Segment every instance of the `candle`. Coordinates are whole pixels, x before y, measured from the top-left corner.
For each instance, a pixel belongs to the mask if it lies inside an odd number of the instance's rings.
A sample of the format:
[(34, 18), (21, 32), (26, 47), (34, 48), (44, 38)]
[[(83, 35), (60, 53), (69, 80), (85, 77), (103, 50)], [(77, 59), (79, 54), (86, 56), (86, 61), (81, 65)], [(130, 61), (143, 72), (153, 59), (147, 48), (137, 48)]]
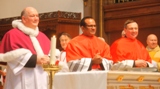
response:
[(54, 36), (52, 37), (51, 38), (51, 46), (50, 59), (50, 64), (55, 64), (56, 56), (55, 58), (56, 48), (56, 37)]

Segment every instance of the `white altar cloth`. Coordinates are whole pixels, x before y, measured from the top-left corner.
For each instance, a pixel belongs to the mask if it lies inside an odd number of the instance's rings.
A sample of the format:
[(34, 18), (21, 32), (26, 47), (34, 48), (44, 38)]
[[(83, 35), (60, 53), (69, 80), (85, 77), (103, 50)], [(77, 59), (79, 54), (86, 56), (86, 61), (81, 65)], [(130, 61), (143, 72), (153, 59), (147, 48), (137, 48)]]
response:
[(60, 73), (56, 73), (54, 77), (53, 85), (53, 89), (160, 89), (160, 72), (144, 72), (126, 71), (91, 71), (89, 72), (76, 72)]
[(106, 89), (107, 79), (107, 71), (92, 71), (88, 72), (76, 72), (60, 73), (56, 73), (54, 77), (53, 85), (53, 89)]

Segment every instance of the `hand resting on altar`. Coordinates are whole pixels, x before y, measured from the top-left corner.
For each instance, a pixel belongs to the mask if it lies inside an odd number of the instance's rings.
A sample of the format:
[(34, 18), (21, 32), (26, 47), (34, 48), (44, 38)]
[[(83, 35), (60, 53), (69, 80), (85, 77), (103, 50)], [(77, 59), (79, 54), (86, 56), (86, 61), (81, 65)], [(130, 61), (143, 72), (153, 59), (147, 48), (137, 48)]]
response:
[(111, 68), (111, 70), (126, 70), (132, 68), (136, 67), (134, 68), (140, 68), (151, 67), (151, 68), (156, 66), (152, 66), (154, 65), (149, 62), (143, 60), (139, 60), (135, 61), (131, 59), (126, 59), (128, 60), (124, 60), (120, 62), (114, 63)]
[(133, 66), (138, 67), (147, 67), (147, 62), (145, 60), (139, 59), (134, 61), (136, 62), (134, 63), (135, 65)]

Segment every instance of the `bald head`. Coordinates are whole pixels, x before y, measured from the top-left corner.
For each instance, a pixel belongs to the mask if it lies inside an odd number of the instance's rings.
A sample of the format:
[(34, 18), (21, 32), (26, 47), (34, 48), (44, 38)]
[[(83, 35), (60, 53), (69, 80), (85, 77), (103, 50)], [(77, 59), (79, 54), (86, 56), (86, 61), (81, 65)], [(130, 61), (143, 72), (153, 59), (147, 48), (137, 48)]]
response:
[(26, 7), (21, 13), (21, 18), (24, 25), (30, 28), (34, 29), (38, 26), (39, 22), (39, 17), (38, 13), (36, 9), (32, 7)]
[(156, 35), (154, 34), (150, 34), (149, 36), (148, 34), (147, 40), (147, 44), (149, 48), (153, 49), (157, 47), (158, 45), (158, 39)]
[(21, 19), (23, 15), (24, 16), (28, 14), (26, 13), (30, 10), (34, 10), (37, 11), (35, 8), (31, 7), (26, 7), (26, 9), (25, 7), (21, 13)]

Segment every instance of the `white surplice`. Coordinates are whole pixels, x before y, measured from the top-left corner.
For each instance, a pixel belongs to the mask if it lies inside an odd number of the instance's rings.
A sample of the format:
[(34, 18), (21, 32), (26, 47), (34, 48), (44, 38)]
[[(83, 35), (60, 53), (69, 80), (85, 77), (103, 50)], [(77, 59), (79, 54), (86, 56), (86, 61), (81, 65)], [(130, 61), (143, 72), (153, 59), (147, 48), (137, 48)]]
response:
[[(78, 60), (69, 61), (68, 63), (69, 69), (71, 72), (81, 72), (79, 71), (84, 72), (88, 71), (91, 64), (91, 62), (92, 58), (81, 58), (80, 60), (76, 59)], [(108, 60), (105, 58), (102, 59), (102, 64), (104, 68), (106, 71), (110, 70), (111, 66), (113, 65), (113, 61), (112, 60)], [(99, 70), (97, 69), (92, 69), (95, 70)]]
[(59, 66), (62, 68), (58, 71), (61, 72), (69, 72), (69, 68), (67, 63), (66, 60), (66, 52), (65, 51), (61, 51), (60, 55), (58, 59), (59, 63)]
[[(23, 67), (24, 65), (27, 61), (22, 61), (19, 63), (15, 61), (11, 62), (8, 62), (7, 71), (6, 79), (7, 81), (4, 87), (4, 89), (47, 89), (47, 73), (43, 71), (42, 67), (38, 65), (34, 68), (25, 68)], [(17, 59), (20, 60), (21, 60), (21, 58)], [(31, 54), (26, 54), (29, 55)], [(27, 56), (26, 57), (27, 59)]]
[[(126, 60), (123, 61), (119, 62), (118, 62), (113, 65), (112, 64), (111, 70), (123, 70), (131, 68), (133, 68), (134, 62), (134, 60), (130, 59)], [(154, 65), (152, 63), (148, 62), (147, 61), (148, 67), (154, 67)]]
[(47, 89), (47, 73), (43, 71), (42, 67), (39, 65), (38, 65), (34, 68), (24, 68), (24, 66), (32, 54), (29, 50), (25, 49), (21, 48), (23, 49), (19, 49), (15, 50), (2, 54), (0, 54), (0, 61), (7, 62), (7, 73), (6, 78), (7, 82), (5, 84), (4, 89)]

